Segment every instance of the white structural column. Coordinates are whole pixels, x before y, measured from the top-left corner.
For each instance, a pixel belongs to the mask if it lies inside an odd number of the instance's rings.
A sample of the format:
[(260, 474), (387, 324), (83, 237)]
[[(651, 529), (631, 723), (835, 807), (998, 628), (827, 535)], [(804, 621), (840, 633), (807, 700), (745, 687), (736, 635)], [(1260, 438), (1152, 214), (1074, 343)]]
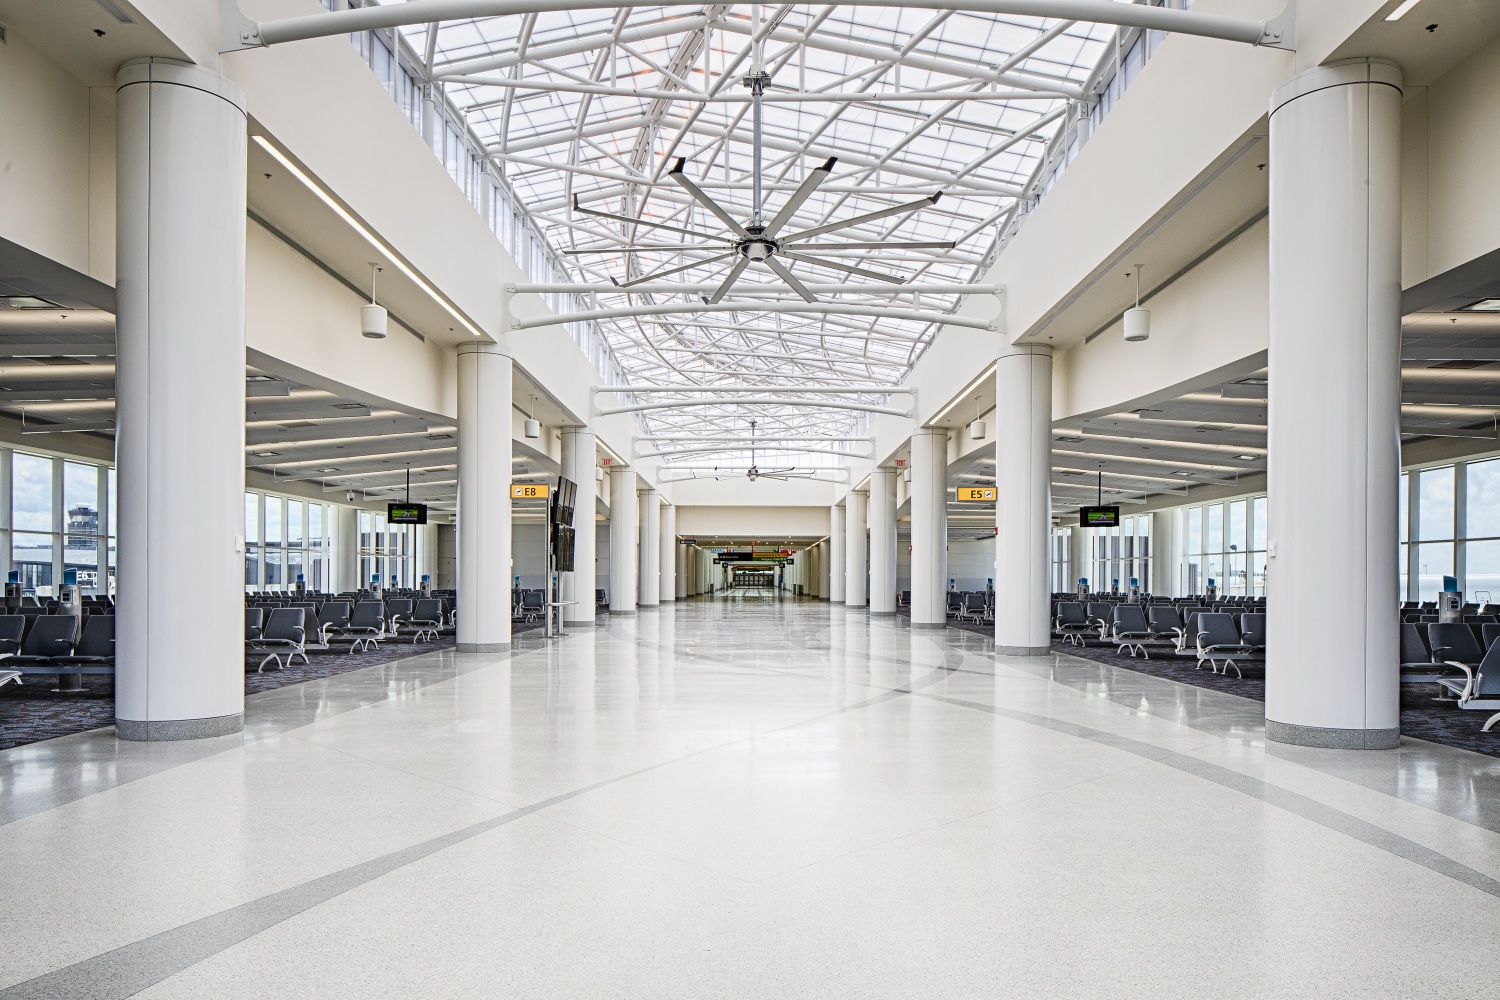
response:
[(361, 586), (359, 579), (359, 564), (358, 508), (345, 506), (333, 507), (335, 520), (335, 540), (337, 567), (338, 571), (331, 591), (335, 593), (349, 591), (357, 591)]
[[(1288, 81), (1273, 95), (1270, 140), (1270, 310), (1268, 444), (1268, 619), (1266, 733), (1274, 741), (1330, 748), (1395, 748), (1399, 743), (1398, 513), (1401, 319), (1400, 300), (1400, 71), (1391, 63), (1357, 59), (1309, 70)], [(1327, 642), (1331, 595), (1336, 592), (1342, 642)]]
[(609, 610), (612, 615), (635, 614), (637, 609), (636, 599), (637, 519), (637, 497), (638, 475), (632, 470), (615, 467), (610, 472), (610, 585), (608, 595)]
[(876, 468), (871, 472), (868, 511), (869, 533), (869, 607), (872, 615), (894, 615), (896, 611), (896, 475), (893, 469)]
[(674, 543), (675, 600), (683, 600), (690, 596), (689, 585), (690, 581), (689, 554), (689, 546), (675, 543), (676, 531), (674, 507), (673, 531)]
[(562, 609), (565, 622), (587, 623), (595, 621), (596, 557), (596, 527), (597, 485), (594, 474), (596, 466), (596, 444), (594, 431), (585, 427), (570, 427), (562, 429), (561, 440), (562, 475), (577, 485), (574, 519), (575, 544), (573, 572), (561, 574), (561, 599), (568, 603)]
[(640, 508), (639, 543), (639, 585), (637, 602), (639, 608), (654, 608), (660, 605), (660, 557), (661, 497), (654, 489), (645, 489), (638, 492)]
[(867, 602), (868, 588), (867, 565), (867, 524), (869, 494), (862, 491), (852, 491), (846, 495), (845, 518), (845, 606), (865, 608)]
[(1003, 655), (1047, 655), (1050, 650), (1050, 600), (1048, 546), (1051, 519), (1050, 498), (1052, 389), (1052, 348), (1045, 345), (1015, 345), (1002, 348), (996, 366), (996, 524), (995, 571), (996, 652)]
[(512, 361), (506, 344), (465, 343), (458, 347), (457, 364), (458, 439), (457, 588), (457, 649), (462, 652), (494, 652), (510, 646), (512, 532), (510, 485), (512, 461)]
[(946, 626), (946, 596), (947, 432), (943, 429), (919, 428), (911, 438), (911, 586), (912, 628), (940, 628)]
[(677, 577), (676, 506), (663, 502), (660, 513), (659, 540), (659, 598), (661, 603), (673, 603), (677, 596)]
[(845, 603), (845, 577), (846, 567), (844, 554), (846, 539), (846, 511), (844, 506), (832, 506), (830, 510), (830, 532), (828, 540), (829, 566), (829, 599), (835, 603)]
[(145, 59), (125, 63), (117, 77), (117, 322), (118, 630), (116, 642), (116, 733), (123, 740), (177, 740), (228, 735), (243, 729), (244, 444), (246, 121), (240, 88), (215, 73), (175, 61)]

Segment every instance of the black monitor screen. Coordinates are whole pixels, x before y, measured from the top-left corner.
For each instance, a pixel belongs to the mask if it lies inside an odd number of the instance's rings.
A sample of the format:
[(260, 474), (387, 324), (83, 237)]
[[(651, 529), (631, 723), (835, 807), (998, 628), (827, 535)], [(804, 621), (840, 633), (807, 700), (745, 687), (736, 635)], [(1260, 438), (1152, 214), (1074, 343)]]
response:
[(1080, 526), (1085, 527), (1117, 527), (1119, 523), (1119, 506), (1091, 506), (1080, 508)]
[(393, 503), (388, 503), (387, 522), (393, 524), (427, 524), (428, 505), (416, 503)]

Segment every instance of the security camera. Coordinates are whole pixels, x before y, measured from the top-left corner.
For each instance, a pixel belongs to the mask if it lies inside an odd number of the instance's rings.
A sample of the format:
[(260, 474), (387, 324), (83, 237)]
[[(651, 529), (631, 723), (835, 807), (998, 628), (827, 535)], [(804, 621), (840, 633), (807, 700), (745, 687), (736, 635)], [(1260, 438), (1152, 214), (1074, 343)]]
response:
[(354, 491), (348, 491), (346, 494), (346, 500), (351, 503), (356, 500), (356, 495)]

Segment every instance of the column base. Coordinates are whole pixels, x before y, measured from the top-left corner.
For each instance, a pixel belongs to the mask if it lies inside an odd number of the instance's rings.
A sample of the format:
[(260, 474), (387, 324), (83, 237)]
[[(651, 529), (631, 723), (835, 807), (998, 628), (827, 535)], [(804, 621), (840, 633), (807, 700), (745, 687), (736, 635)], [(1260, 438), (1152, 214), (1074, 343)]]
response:
[(612, 609), (604, 613), (613, 616), (632, 616), (636, 614), (636, 610), (632, 609), (628, 610), (622, 609), (617, 610)]
[(136, 720), (116, 719), (116, 735), (118, 739), (130, 741), (172, 741), (211, 738), (235, 734), (244, 731), (244, 713), (225, 716), (184, 720)]
[(1001, 646), (997, 645), (994, 652), (998, 655), (1013, 656), (1043, 656), (1052, 654), (1050, 646), (1033, 647), (1029, 646)]
[(1329, 749), (1394, 749), (1400, 746), (1400, 727), (1388, 729), (1341, 729), (1305, 726), (1283, 723), (1268, 719), (1265, 724), (1267, 740), (1286, 744)]
[(948, 626), (946, 622), (936, 623), (912, 622), (910, 627), (913, 629), (934, 630), (942, 629), (945, 630)]
[(873, 611), (873, 610), (868, 613), (872, 616), (889, 617), (894, 617), (897, 613), (894, 611)]
[(508, 641), (496, 643), (456, 643), (455, 651), (465, 653), (483, 653), (504, 652), (510, 649), (511, 643)]

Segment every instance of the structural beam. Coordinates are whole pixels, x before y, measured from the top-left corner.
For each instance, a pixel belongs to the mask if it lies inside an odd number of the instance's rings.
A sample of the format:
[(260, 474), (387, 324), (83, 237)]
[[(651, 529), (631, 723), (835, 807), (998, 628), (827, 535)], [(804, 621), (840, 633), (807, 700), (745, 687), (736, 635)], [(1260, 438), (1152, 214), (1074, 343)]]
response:
[(834, 401), (775, 396), (769, 397), (756, 397), (741, 399), (699, 399), (664, 401), (609, 408), (596, 408), (594, 415), (601, 416), (702, 406), (749, 405), (762, 405), (784, 407), (814, 407), (873, 413), (901, 417), (910, 417), (914, 414), (909, 410), (902, 410), (851, 401)]
[[(348, 33), (444, 21), (587, 9), (612, 10), (635, 5), (614, 0), (413, 0), (400, 4), (358, 8), (256, 22), (243, 15), (237, 0), (221, 0), (221, 51), (227, 52)], [(1254, 45), (1289, 48), (1293, 47), (1291, 4), (1275, 20), (1263, 21), (1104, 0), (860, 0), (852, 6), (913, 8), (1066, 19), (1206, 37)], [(702, 8), (702, 0), (659, 0), (658, 6)]]

